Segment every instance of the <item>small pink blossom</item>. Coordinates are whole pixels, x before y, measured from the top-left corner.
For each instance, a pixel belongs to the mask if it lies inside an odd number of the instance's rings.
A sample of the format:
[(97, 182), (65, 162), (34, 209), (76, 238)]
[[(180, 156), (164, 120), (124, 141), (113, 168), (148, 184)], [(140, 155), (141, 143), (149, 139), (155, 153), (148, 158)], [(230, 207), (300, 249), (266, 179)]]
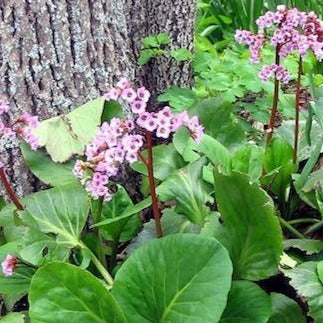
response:
[(4, 261), (1, 263), (2, 269), (4, 276), (12, 276), (14, 271), (16, 268), (18, 263), (18, 259), (14, 256), (10, 255), (12, 254), (7, 254), (7, 255)]
[(125, 78), (121, 78), (117, 83), (116, 86), (121, 89), (125, 89), (131, 87), (131, 85), (129, 81)]
[(104, 98), (108, 101), (112, 100), (117, 101), (120, 95), (121, 91), (118, 89), (114, 88), (113, 87), (110, 91), (104, 94)]
[(144, 113), (146, 110), (146, 103), (145, 101), (135, 100), (136, 101), (132, 102), (131, 107), (132, 112), (137, 114), (142, 113)]
[(137, 96), (135, 91), (131, 88), (127, 88), (123, 90), (121, 94), (121, 98), (126, 101), (130, 103), (134, 101), (136, 99), (136, 95)]
[(147, 103), (148, 102), (150, 97), (150, 92), (144, 87), (142, 87), (138, 89), (137, 92), (138, 99), (139, 99)]

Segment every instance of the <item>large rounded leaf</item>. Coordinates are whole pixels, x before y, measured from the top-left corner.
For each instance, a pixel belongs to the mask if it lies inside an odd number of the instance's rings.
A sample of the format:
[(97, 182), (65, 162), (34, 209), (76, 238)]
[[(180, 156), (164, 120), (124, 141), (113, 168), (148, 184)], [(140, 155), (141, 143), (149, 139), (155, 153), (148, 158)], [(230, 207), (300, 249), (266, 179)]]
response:
[(299, 305), (293, 300), (282, 294), (272, 293), (271, 296), (273, 313), (267, 323), (305, 323), (306, 320)]
[(129, 322), (161, 322), (192, 323), (201, 322), (205, 323), (218, 321), (225, 307), (231, 281), (232, 266), (227, 252), (219, 242), (214, 239), (194, 234), (177, 234), (149, 242), (134, 252), (117, 273), (114, 286), (112, 292), (124, 310)]
[(206, 159), (202, 158), (197, 161), (188, 165), (187, 167), (181, 169), (166, 179), (163, 183), (158, 186), (157, 191), (160, 200), (165, 201), (176, 199), (177, 203), (176, 210), (177, 212), (186, 216), (194, 223), (203, 226), (205, 218), (210, 213), (209, 209), (206, 205), (206, 202), (210, 200), (210, 194), (209, 196), (210, 188), (202, 179), (202, 172)]
[(247, 281), (236, 281), (232, 283), (232, 287), (229, 293), (227, 305), (225, 310), (221, 318), (220, 322), (231, 323), (265, 323), (268, 319), (271, 314), (271, 303), (270, 298), (259, 286), (254, 283)]
[(23, 142), (20, 147), (25, 161), (30, 169), (36, 177), (46, 184), (56, 187), (61, 186), (70, 185), (81, 186), (79, 179), (73, 174), (72, 170), (74, 165), (73, 161), (64, 164), (54, 163), (51, 159), (46, 153), (44, 149), (40, 149), (36, 151), (31, 150), (31, 149), (27, 144)]
[(309, 305), (309, 315), (313, 317), (316, 321), (314, 322), (323, 322), (323, 284), (319, 277), (319, 273), (318, 262), (305, 262), (294, 268), (290, 270), (284, 270), (284, 274), (291, 279), (290, 283), (295, 289), (299, 295), (305, 298)]
[(234, 277), (252, 280), (258, 280), (266, 278), (276, 273), (278, 269), (279, 260), (282, 253), (282, 235), (279, 223), (275, 213), (273, 202), (266, 192), (256, 185), (249, 182), (249, 177), (245, 174), (234, 172), (230, 175), (225, 175), (215, 172), (215, 190), (216, 198), (221, 216), (223, 220), (223, 225), (219, 224), (213, 231), (213, 235), (221, 241), (229, 251), (234, 267)]
[(53, 233), (59, 237), (61, 243), (69, 244), (71, 246), (78, 245), (79, 237), (86, 221), (88, 215), (89, 205), (88, 195), (83, 188), (67, 187), (62, 188), (55, 188), (43, 191), (30, 195), (25, 201), (26, 209), (21, 212), (21, 218), (28, 226), (36, 230), (39, 230), (45, 233)]
[(30, 307), (29, 315), (30, 313), (31, 322), (58, 323), (63, 323), (67, 322), (72, 323), (106, 322), (110, 323), (114, 322), (119, 323), (125, 322), (123, 314), (115, 302), (112, 296), (99, 280), (90, 273), (75, 266), (65, 263), (56, 262), (46, 265), (37, 271), (32, 280), (29, 297)]

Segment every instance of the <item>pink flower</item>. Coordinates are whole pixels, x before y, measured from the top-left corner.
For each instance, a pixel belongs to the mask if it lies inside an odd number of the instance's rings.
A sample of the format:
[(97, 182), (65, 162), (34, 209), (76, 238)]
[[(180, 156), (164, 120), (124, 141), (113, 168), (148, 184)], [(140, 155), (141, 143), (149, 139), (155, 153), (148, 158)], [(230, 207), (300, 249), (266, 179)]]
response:
[(108, 101), (112, 100), (116, 101), (119, 97), (121, 92), (119, 89), (114, 88), (113, 87), (110, 91), (104, 94), (104, 98)]
[(131, 88), (127, 88), (123, 90), (121, 94), (121, 98), (126, 101), (130, 103), (134, 101), (136, 99), (136, 95), (137, 96), (135, 91)]
[(129, 81), (125, 78), (121, 78), (117, 83), (116, 86), (121, 89), (125, 89), (131, 87), (131, 85)]
[(148, 102), (150, 97), (150, 92), (144, 87), (142, 87), (137, 90), (137, 95), (139, 99), (145, 102)]
[(132, 102), (131, 107), (132, 112), (137, 114), (142, 113), (146, 111), (146, 103), (145, 101), (135, 100), (136, 101)]
[(7, 254), (7, 255), (4, 261), (1, 263), (3, 274), (8, 277), (8, 276), (12, 276), (13, 273), (17, 266), (18, 260), (16, 257), (11, 255), (12, 254)]

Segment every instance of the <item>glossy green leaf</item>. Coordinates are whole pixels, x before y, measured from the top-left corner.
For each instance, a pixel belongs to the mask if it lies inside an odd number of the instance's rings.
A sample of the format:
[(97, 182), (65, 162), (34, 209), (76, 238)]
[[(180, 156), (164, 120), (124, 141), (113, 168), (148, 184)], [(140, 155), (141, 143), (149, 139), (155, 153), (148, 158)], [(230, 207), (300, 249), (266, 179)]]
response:
[(32, 322), (61, 323), (68, 321), (72, 323), (107, 322), (111, 322), (120, 323), (125, 322), (124, 316), (111, 294), (98, 279), (88, 272), (77, 267), (66, 263), (55, 262), (44, 266), (38, 270), (32, 280), (29, 296), (30, 308), (29, 314)]
[[(155, 178), (161, 180), (165, 180), (169, 176), (176, 170), (185, 166), (185, 163), (181, 155), (178, 153), (173, 144), (169, 144), (167, 145), (158, 145), (153, 148), (153, 156), (154, 174)], [(132, 168), (136, 171), (148, 176), (147, 166), (142, 161), (138, 161), (138, 162), (131, 164), (131, 168)], [(148, 158), (148, 154), (147, 151), (143, 151), (142, 154), (145, 158)]]
[(84, 148), (96, 134), (97, 127), (100, 123), (102, 111), (103, 111), (104, 99), (101, 97), (85, 104), (77, 108), (64, 116), (57, 116), (41, 122), (39, 128), (36, 129), (36, 134), (39, 138), (42, 145), (45, 146), (48, 153), (54, 162), (64, 162), (75, 154), (83, 154)]
[(105, 221), (106, 225), (100, 227), (100, 231), (104, 238), (108, 240), (117, 240), (121, 242), (127, 241), (131, 239), (136, 236), (140, 229), (141, 223), (138, 212), (136, 212), (126, 215), (126, 217), (123, 216), (123, 212), (128, 208), (128, 211), (134, 205), (130, 197), (126, 191), (122, 186), (118, 185), (117, 187), (117, 191), (114, 195), (111, 201), (105, 202), (103, 205), (103, 207), (101, 219), (101, 223)]
[(51, 186), (55, 187), (67, 185), (71, 185), (80, 186), (80, 182), (72, 172), (74, 164), (74, 161), (63, 164), (60, 164), (53, 162), (43, 149), (36, 151), (31, 150), (27, 144), (23, 142), (20, 147), (25, 161), (30, 169), (36, 177), (40, 179), (44, 183)]
[(176, 212), (185, 215), (192, 222), (203, 226), (205, 217), (209, 214), (209, 208), (204, 204), (211, 199), (208, 193), (211, 191), (208, 185), (202, 179), (202, 170), (206, 160), (203, 158), (179, 170), (168, 178), (161, 184), (157, 187), (157, 194), (162, 201), (166, 201), (174, 199), (177, 201)]
[(306, 252), (307, 255), (310, 255), (321, 252), (323, 251), (323, 241), (311, 239), (286, 239), (288, 240), (284, 240), (284, 249), (295, 248)]
[(25, 315), (22, 313), (13, 312), (8, 314), (2, 318), (1, 317), (0, 322), (5, 323), (25, 323)]
[(291, 279), (290, 284), (297, 292), (301, 296), (308, 302), (309, 308), (309, 316), (313, 317), (317, 322), (323, 321), (323, 313), (322, 309), (323, 299), (323, 283), (320, 281), (318, 273), (317, 262), (312, 261), (308, 262), (305, 262), (294, 268), (290, 270), (284, 270), (284, 275)]
[(247, 281), (234, 281), (228, 296), (228, 300), (227, 305), (223, 314), (221, 318), (220, 323), (224, 322), (227, 323), (265, 323), (268, 319), (271, 314), (271, 303), (270, 298), (259, 286), (254, 283)]
[(30, 227), (35, 230), (41, 231), (45, 233), (52, 233), (57, 235), (61, 243), (67, 244), (71, 247), (78, 245), (80, 236), (88, 215), (89, 207), (89, 203), (87, 194), (83, 188), (75, 188), (65, 187), (63, 188), (55, 188), (43, 191), (30, 195), (25, 203), (26, 209), (20, 212), (21, 219)]
[(126, 194), (124, 195), (125, 191), (122, 187), (117, 195), (111, 201), (107, 203), (104, 209), (104, 214), (106, 219), (95, 224), (91, 227), (99, 227), (105, 238), (109, 240), (120, 241), (125, 241), (129, 240), (135, 236), (138, 232), (141, 225), (138, 215), (138, 213), (151, 205), (151, 198), (149, 197), (135, 205), (134, 206), (130, 200), (129, 202), (130, 197)]
[(232, 160), (232, 168), (237, 171), (248, 174), (251, 182), (255, 182), (261, 177), (263, 164), (263, 157), (264, 153), (263, 148), (255, 145), (246, 145), (241, 148), (233, 155)]
[[(308, 145), (306, 137), (306, 122), (301, 120), (300, 123), (299, 146), (298, 151), (298, 160), (300, 161), (308, 159), (311, 155), (315, 148), (317, 144), (321, 139), (322, 135), (322, 128), (318, 123), (314, 121), (312, 125), (311, 135), (311, 141), (312, 145), (310, 146)], [(284, 122), (283, 122), (281, 126), (276, 130), (276, 136), (281, 138), (292, 146), (293, 146), (294, 136), (294, 120), (289, 120)]]
[(121, 104), (116, 101), (110, 100), (112, 101), (105, 101), (103, 111), (101, 117), (101, 124), (104, 122), (109, 122), (112, 118), (119, 117), (117, 118), (122, 118), (124, 117), (124, 113)]
[(267, 323), (306, 323), (306, 320), (299, 305), (293, 300), (282, 294), (272, 293), (271, 295), (272, 305), (272, 309), (273, 313)]
[(264, 169), (266, 173), (271, 173), (275, 171), (278, 171), (271, 176), (264, 178), (265, 184), (269, 185), (270, 189), (283, 201), (285, 200), (286, 189), (288, 188), (291, 182), (291, 174), (297, 171), (297, 166), (293, 162), (293, 148), (286, 142), (278, 138), (274, 138), (269, 144), (266, 150), (264, 157)]
[[(179, 214), (175, 211), (175, 207), (170, 208), (165, 208), (162, 212), (161, 223), (163, 231), (163, 236), (179, 233), (200, 233), (200, 226), (194, 224), (183, 215)], [(133, 239), (127, 248), (127, 254), (129, 254), (142, 245), (149, 241), (157, 238), (155, 222), (156, 220), (152, 219), (148, 222), (144, 223), (143, 228), (138, 235), (138, 236)]]
[(251, 184), (247, 175), (235, 172), (230, 175), (225, 175), (221, 174), (216, 171), (214, 176), (215, 178), (215, 194), (218, 207), (224, 225), (217, 224), (215, 220), (211, 225), (214, 225), (213, 234), (229, 251), (234, 267), (234, 277), (240, 279), (257, 280), (264, 279), (274, 274), (278, 271), (278, 266), (282, 250), (282, 234), (278, 220), (275, 214), (273, 202), (266, 192), (255, 184)]
[(203, 237), (195, 234), (177, 234), (149, 242), (134, 252), (117, 273), (112, 291), (113, 294), (123, 309), (129, 322), (177, 322), (194, 323), (200, 321), (205, 323), (218, 321), (225, 307), (227, 295), (229, 291), (231, 282), (232, 266), (227, 252), (215, 239)]
[(245, 134), (243, 129), (237, 122), (232, 112), (233, 108), (231, 104), (222, 101), (217, 98), (215, 99), (209, 99), (202, 101), (190, 110), (192, 114), (196, 114), (201, 122), (205, 128), (205, 133), (216, 139), (226, 147), (231, 150), (237, 149), (241, 144), (245, 142)]

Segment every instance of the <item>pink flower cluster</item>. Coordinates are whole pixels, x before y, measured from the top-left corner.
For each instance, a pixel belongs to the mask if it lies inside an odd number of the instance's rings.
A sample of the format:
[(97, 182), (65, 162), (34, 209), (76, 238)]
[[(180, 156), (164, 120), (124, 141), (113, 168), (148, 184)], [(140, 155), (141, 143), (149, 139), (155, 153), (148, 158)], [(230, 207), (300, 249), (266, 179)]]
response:
[[(107, 185), (111, 177), (116, 176), (122, 163), (127, 162), (132, 163), (137, 161), (138, 157), (138, 152), (143, 144), (143, 136), (133, 133), (134, 125), (133, 121), (115, 118), (109, 123), (104, 122), (99, 129), (97, 134), (91, 144), (87, 146), (85, 154), (87, 159), (86, 162), (79, 160), (75, 163), (74, 174), (81, 179), (87, 190), (95, 198), (102, 197), (106, 200), (112, 199), (112, 194)], [(88, 170), (92, 171), (89, 174)]]
[(16, 268), (18, 263), (18, 259), (10, 254), (8, 254), (3, 262), (1, 263), (3, 274), (8, 277), (8, 276), (12, 276), (13, 273)]
[(281, 81), (286, 84), (288, 83), (290, 78), (290, 74), (283, 66), (274, 64), (270, 64), (272, 65), (265, 65), (259, 73), (259, 77), (263, 82), (267, 82), (270, 78), (275, 77), (276, 79)]
[[(4, 120), (0, 120), (0, 138), (11, 141), (15, 140), (17, 134), (21, 136), (31, 147), (33, 150), (37, 150), (40, 146), (39, 140), (34, 133), (34, 129), (38, 128), (39, 122), (37, 116), (33, 116), (28, 113), (23, 113), (12, 125), (8, 125)], [(0, 116), (1, 116), (9, 111), (9, 107), (8, 103), (4, 101), (0, 101)]]
[(121, 79), (114, 88), (104, 95), (107, 100), (114, 100), (119, 102), (124, 106), (128, 106), (133, 114), (133, 119), (124, 120), (118, 118), (114, 118), (108, 123), (106, 122), (101, 125), (96, 136), (90, 145), (86, 146), (86, 161), (78, 160), (75, 165), (73, 172), (81, 181), (93, 198), (97, 198), (101, 197), (106, 200), (110, 200), (113, 194), (108, 187), (110, 179), (117, 175), (121, 165), (124, 163), (135, 163), (138, 159), (138, 154), (144, 143), (144, 132), (155, 132), (156, 137), (167, 139), (173, 133), (183, 126), (188, 128), (193, 139), (197, 142), (199, 142), (203, 134), (204, 127), (200, 125), (197, 116), (189, 117), (187, 110), (177, 114), (173, 114), (170, 108), (166, 106), (158, 112), (146, 112), (147, 103), (150, 97), (150, 92), (143, 87), (136, 90), (131, 85), (126, 79)]
[[(259, 63), (261, 50), (265, 42), (268, 41), (277, 48), (281, 57), (285, 57), (293, 52), (298, 52), (302, 57), (306, 56), (310, 49), (320, 62), (323, 58), (323, 23), (314, 12), (308, 13), (302, 12), (295, 8), (287, 10), (284, 5), (279, 5), (276, 12), (268, 11), (266, 14), (258, 18), (256, 22), (259, 27), (259, 33), (255, 34), (245, 30), (237, 30), (235, 36), (237, 43), (248, 45), (251, 54), (250, 59), (253, 63)], [(260, 73), (263, 81), (274, 75), (271, 72), (278, 67), (271, 66), (266, 67)], [(287, 83), (287, 74), (283, 67), (280, 67), (276, 73), (276, 77), (281, 79)], [(266, 29), (266, 35), (264, 32)]]
[(249, 31), (245, 30), (237, 30), (235, 36), (236, 41), (241, 44), (247, 44), (249, 48), (251, 54), (250, 57), (250, 61), (253, 63), (259, 63), (260, 61), (260, 56), (264, 41), (264, 36), (261, 34), (254, 34)]

